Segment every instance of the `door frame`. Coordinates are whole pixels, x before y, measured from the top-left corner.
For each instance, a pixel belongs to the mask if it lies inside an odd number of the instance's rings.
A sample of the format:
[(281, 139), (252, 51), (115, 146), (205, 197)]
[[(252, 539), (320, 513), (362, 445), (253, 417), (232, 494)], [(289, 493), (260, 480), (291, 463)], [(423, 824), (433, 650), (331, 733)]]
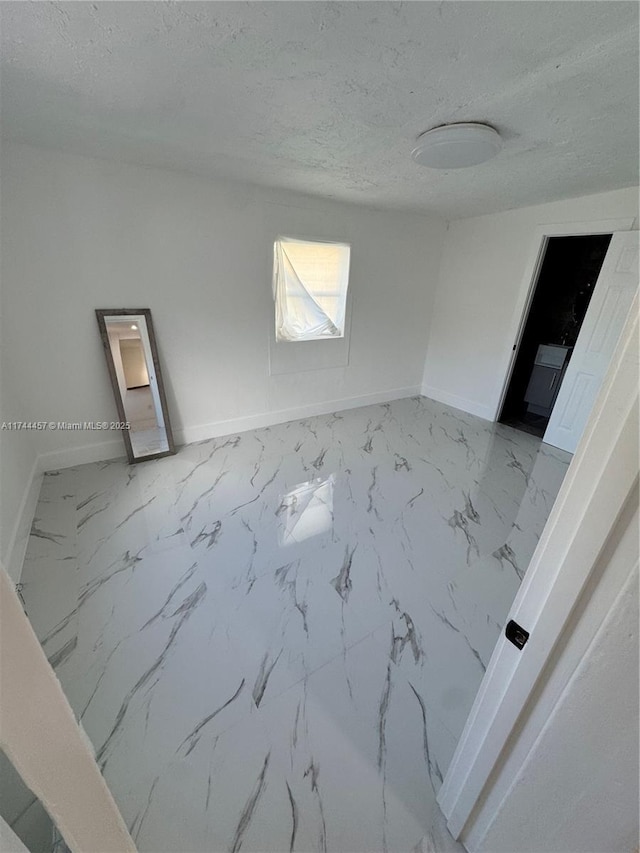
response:
[(468, 833), (482, 803), (490, 795), (500, 768), (515, 746), (518, 728), (536, 700), (543, 674), (568, 627), (576, 605), (595, 572), (600, 555), (625, 506), (638, 487), (638, 366), (639, 297), (636, 293), (630, 314), (584, 431), (523, 582), (508, 615), (531, 633), (526, 646), (520, 651), (500, 636), (437, 799), (454, 838)]
[(495, 422), (500, 418), (519, 351), (548, 243), (551, 237), (596, 235), (633, 230), (634, 217), (612, 219), (558, 223), (537, 225), (533, 230), (532, 238), (511, 324), (508, 340), (513, 341), (505, 352), (498, 371), (499, 379), (497, 383), (498, 391), (496, 397), (496, 404), (490, 419)]
[(117, 805), (97, 764), (92, 744), (77, 720), (55, 672), (47, 658), (18, 596), (14, 584), (0, 563), (0, 668), (2, 675), (2, 725), (0, 731), (0, 746), (30, 791), (39, 799), (72, 851), (120, 851), (124, 853), (136, 853), (136, 848)]

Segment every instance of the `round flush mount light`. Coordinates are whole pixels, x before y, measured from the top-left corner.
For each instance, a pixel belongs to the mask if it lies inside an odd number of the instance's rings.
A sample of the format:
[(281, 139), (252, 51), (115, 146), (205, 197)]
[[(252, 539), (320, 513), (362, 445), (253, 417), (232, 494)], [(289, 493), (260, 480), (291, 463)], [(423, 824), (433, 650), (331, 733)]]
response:
[(131, 329), (133, 330), (137, 330), (137, 325), (133, 324), (132, 326), (131, 324)]
[(502, 141), (498, 132), (491, 126), (479, 123), (458, 123), (437, 127), (426, 132), (418, 137), (417, 144), (411, 154), (414, 161), (429, 168), (446, 169), (464, 168), (482, 163), (496, 155), (501, 150)]

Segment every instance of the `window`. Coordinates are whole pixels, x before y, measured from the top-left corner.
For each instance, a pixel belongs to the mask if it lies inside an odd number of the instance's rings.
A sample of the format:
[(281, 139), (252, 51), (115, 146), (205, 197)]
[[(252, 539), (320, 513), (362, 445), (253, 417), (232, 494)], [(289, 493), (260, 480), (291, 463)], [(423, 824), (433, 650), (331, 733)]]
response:
[(350, 257), (350, 246), (346, 244), (325, 242), (311, 242), (281, 237), (274, 243), (274, 261), (273, 288), (275, 304), (276, 342), (304, 341), (344, 337), (346, 304)]

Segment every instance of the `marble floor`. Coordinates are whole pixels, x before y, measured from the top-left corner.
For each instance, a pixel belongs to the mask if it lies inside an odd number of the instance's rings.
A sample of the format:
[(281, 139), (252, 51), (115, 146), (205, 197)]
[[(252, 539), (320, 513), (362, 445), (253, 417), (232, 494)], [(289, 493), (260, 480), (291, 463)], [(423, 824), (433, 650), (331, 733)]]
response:
[(22, 578), (25, 607), (76, 713), (95, 746), (98, 761), (140, 851), (264, 851), (334, 851), (338, 853), (409, 852), (427, 835), (432, 850), (459, 850), (442, 825), (435, 798), (500, 631), (566, 471), (571, 456), (517, 430), (487, 422), (421, 397), (279, 425), (184, 447), (174, 456), (130, 466), (120, 460), (50, 472), (44, 479)]

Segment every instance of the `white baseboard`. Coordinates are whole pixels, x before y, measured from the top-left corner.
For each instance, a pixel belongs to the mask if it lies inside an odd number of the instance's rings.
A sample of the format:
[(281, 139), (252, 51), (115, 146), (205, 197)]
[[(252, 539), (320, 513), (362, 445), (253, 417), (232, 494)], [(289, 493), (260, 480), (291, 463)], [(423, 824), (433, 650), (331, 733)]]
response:
[[(177, 445), (187, 444), (286, 422), (389, 401), (420, 395), (420, 386), (411, 386), (365, 395), (336, 399), (319, 403), (267, 412), (200, 425), (174, 429), (174, 438)], [(51, 471), (83, 464), (126, 456), (122, 439), (49, 452), (39, 456), (40, 471)]]
[(494, 421), (494, 410), (490, 407), (469, 399), (463, 398), (429, 385), (422, 385), (421, 394), (426, 397), (477, 416), (485, 420)]
[(176, 430), (176, 443), (186, 444), (222, 436), (315, 416), (329, 414), (344, 410), (382, 403), (413, 396), (420, 395), (420, 386), (412, 386), (393, 390), (355, 397), (336, 399), (330, 401), (287, 409), (278, 410), (244, 417)]
[(5, 567), (8, 574), (14, 583), (19, 583), (30, 532), (40, 492), (43, 474), (43, 469), (40, 464), (40, 457), (37, 457), (34, 461), (20, 504), (17, 517), (8, 547)]
[(39, 461), (42, 471), (47, 472), (89, 463), (118, 458), (126, 458), (126, 451), (122, 440), (119, 436), (118, 439), (76, 447), (47, 452), (39, 455)]

